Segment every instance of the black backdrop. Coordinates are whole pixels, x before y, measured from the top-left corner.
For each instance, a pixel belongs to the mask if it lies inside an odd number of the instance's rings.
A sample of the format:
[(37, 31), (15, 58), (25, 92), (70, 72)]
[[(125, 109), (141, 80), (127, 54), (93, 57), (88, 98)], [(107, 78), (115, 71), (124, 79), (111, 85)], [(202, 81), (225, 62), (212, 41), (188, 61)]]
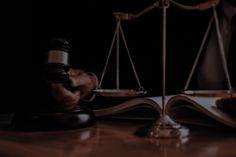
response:
[[(116, 22), (112, 12), (126, 12), (135, 14), (156, 1), (154, 0), (114, 0), (106, 2), (105, 0), (92, 0), (88, 1), (56, 1), (8, 2), (1, 5), (1, 25), (1, 45), (2, 93), (1, 111), (14, 111), (18, 108), (24, 108), (24, 103), (27, 106), (46, 104), (50, 96), (47, 88), (42, 80), (42, 72), (43, 56), (48, 40), (53, 37), (65, 37), (72, 45), (72, 67), (94, 72), (100, 78), (113, 35)], [(195, 56), (200, 45), (211, 11), (185, 11), (171, 5), (167, 11), (167, 94), (178, 93), (184, 86)], [(162, 90), (161, 73), (161, 46), (162, 42), (161, 37), (161, 9), (156, 8), (137, 19), (130, 21), (123, 21), (122, 25), (133, 60), (142, 85), (148, 92), (147, 96), (160, 95)], [(124, 53), (121, 64), (121, 88), (138, 88), (129, 64), (125, 55), (126, 52), (120, 52)], [(104, 82), (104, 87), (114, 86), (111, 67)], [(191, 3), (186, 0), (182, 0), (182, 2)], [(191, 4), (198, 2), (193, 0)]]

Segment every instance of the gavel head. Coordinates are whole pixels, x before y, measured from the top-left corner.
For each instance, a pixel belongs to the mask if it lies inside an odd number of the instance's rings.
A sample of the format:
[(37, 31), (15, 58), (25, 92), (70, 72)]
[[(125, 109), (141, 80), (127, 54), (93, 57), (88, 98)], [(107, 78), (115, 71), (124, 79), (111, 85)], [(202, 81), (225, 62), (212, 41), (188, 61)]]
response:
[(70, 68), (70, 55), (71, 47), (70, 43), (66, 40), (62, 38), (53, 38), (52, 40), (51, 38), (48, 48), (48, 50), (45, 55), (45, 79), (50, 82), (57, 83), (63, 83), (67, 81), (68, 81), (69, 76), (68, 72)]

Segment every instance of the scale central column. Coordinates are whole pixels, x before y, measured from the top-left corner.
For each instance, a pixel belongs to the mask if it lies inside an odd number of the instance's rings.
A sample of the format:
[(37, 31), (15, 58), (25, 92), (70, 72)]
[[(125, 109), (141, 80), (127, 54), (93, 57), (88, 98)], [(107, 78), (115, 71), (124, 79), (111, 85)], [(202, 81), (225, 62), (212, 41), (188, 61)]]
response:
[(166, 96), (166, 40), (166, 31), (167, 9), (169, 6), (169, 0), (161, 0), (160, 5), (161, 10), (162, 8), (162, 113), (161, 111), (160, 116), (154, 123), (154, 124), (146, 128), (144, 128), (145, 134), (147, 137), (154, 138), (178, 138), (188, 136), (189, 132), (187, 128), (182, 126), (171, 119), (169, 115), (167, 115), (166, 110), (166, 100), (165, 102)]
[(169, 2), (166, 2), (169, 0), (161, 0), (162, 2), (161, 1), (162, 13), (162, 113), (160, 114), (165, 115), (165, 104), (166, 88), (166, 11), (168, 6), (169, 8)]

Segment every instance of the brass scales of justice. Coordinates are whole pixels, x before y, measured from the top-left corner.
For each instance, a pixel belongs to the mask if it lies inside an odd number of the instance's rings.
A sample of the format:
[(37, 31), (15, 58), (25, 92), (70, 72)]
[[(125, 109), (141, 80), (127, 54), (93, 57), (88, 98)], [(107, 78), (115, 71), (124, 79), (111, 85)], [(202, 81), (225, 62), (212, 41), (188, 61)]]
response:
[[(108, 56), (107, 61), (104, 68), (98, 89), (94, 90), (95, 93), (102, 96), (120, 97), (125, 96), (135, 96), (144, 95), (146, 92), (141, 85), (133, 63), (131, 58), (129, 52), (120, 23), (121, 20), (131, 20), (139, 17), (149, 11), (155, 8), (159, 8), (162, 9), (162, 111), (159, 118), (150, 126), (141, 128), (145, 130), (145, 136), (152, 138), (178, 138), (185, 137), (189, 135), (189, 129), (185, 127), (171, 119), (167, 114), (165, 110), (166, 99), (165, 101), (166, 93), (166, 30), (167, 10), (171, 4), (185, 10), (193, 10), (202, 11), (210, 9), (213, 9), (213, 15), (210, 21), (197, 54), (197, 55), (186, 83), (182, 92), (184, 94), (190, 95), (211, 96), (236, 97), (236, 95), (232, 87), (228, 70), (224, 47), (220, 31), (218, 18), (216, 10), (216, 6), (219, 4), (220, 0), (209, 0), (205, 2), (195, 5), (190, 5), (192, 6), (182, 4), (173, 0), (158, 0), (158, 1), (149, 6), (137, 14), (121, 13), (114, 13), (114, 15), (117, 19), (117, 25), (115, 33)], [(220, 55), (225, 76), (228, 87), (228, 90), (188, 90), (190, 82), (195, 71), (197, 65), (211, 28), (213, 24), (213, 20), (214, 21), (217, 34), (217, 38), (219, 46), (220, 51)], [(117, 59), (117, 89), (101, 89), (102, 82), (106, 69), (111, 51), (115, 41), (115, 37), (117, 40), (117, 57), (119, 56), (119, 32), (120, 32), (125, 44), (132, 67), (134, 71), (135, 76), (139, 86), (139, 90), (119, 90), (119, 68), (118, 58)]]

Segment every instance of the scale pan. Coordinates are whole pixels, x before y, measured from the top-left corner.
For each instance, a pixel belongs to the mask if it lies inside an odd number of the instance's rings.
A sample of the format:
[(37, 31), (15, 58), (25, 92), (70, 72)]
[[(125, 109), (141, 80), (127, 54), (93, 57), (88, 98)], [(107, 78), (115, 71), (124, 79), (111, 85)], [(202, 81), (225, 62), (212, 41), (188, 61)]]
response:
[(94, 93), (100, 96), (109, 97), (130, 97), (141, 96), (147, 93), (145, 92), (147, 91), (140, 90), (124, 89), (97, 89), (93, 90)]
[(236, 91), (228, 90), (185, 90), (187, 91), (183, 91), (183, 94), (194, 96), (199, 96), (214, 97), (236, 97)]

